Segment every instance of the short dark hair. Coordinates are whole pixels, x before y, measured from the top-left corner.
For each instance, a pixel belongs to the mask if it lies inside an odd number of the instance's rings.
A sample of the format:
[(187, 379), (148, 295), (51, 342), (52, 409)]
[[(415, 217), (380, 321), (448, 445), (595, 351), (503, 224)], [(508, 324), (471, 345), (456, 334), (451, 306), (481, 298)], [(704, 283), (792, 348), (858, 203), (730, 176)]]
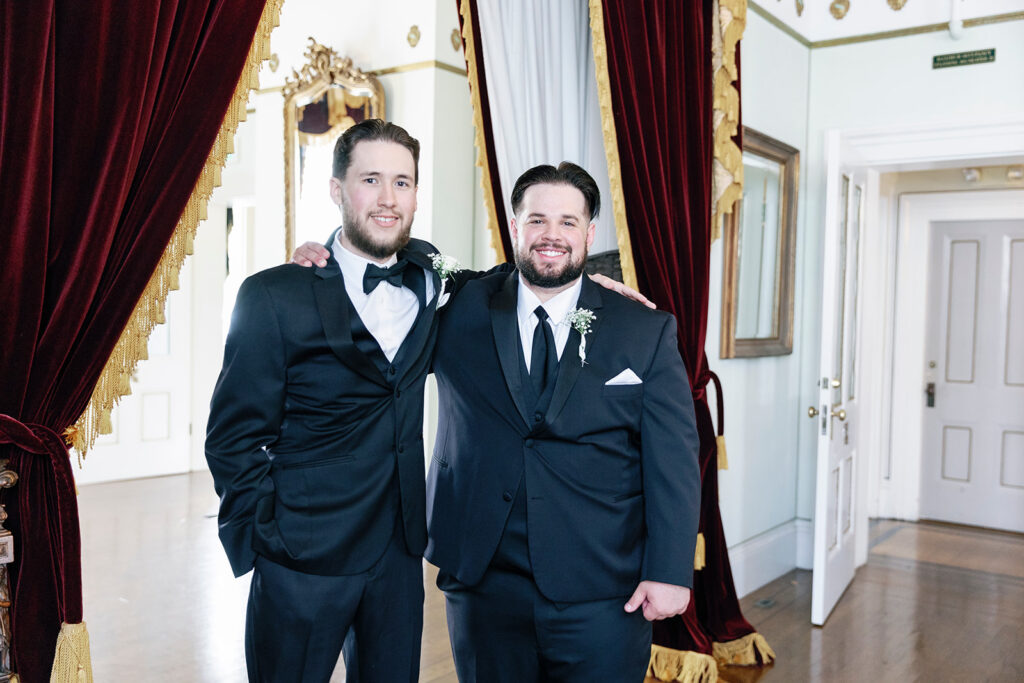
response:
[(596, 219), (600, 210), (600, 192), (596, 182), (588, 172), (578, 165), (564, 160), (556, 167), (546, 164), (533, 167), (522, 174), (516, 182), (511, 197), (513, 213), (518, 215), (526, 190), (530, 187), (537, 184), (561, 184), (568, 185), (577, 189), (583, 194), (586, 209), (590, 215), (590, 220)]
[(339, 138), (335, 144), (333, 162), (333, 177), (343, 180), (350, 164), (352, 152), (357, 144), (364, 141), (383, 141), (397, 143), (408, 149), (414, 159), (415, 173), (414, 181), (418, 184), (418, 164), (420, 148), (420, 142), (411, 136), (404, 128), (393, 123), (374, 118), (363, 121), (347, 129)]

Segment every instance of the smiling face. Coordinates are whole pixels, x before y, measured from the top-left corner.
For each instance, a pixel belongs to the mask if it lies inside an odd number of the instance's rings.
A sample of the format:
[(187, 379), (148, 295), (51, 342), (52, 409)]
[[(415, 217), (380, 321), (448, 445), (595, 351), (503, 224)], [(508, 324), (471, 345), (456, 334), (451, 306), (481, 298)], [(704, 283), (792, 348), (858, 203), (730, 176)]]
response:
[(371, 260), (384, 262), (408, 243), (415, 210), (417, 189), (415, 160), (407, 148), (395, 142), (374, 140), (365, 140), (357, 143), (353, 148), (344, 178), (330, 178), (331, 199), (342, 209), (343, 226), (340, 238), (344, 247)]
[(511, 222), (511, 228), (516, 264), (528, 285), (543, 301), (566, 289), (582, 275), (589, 248), (593, 241), (595, 232), (583, 193), (571, 185), (560, 183), (538, 183), (527, 188), (516, 216)]

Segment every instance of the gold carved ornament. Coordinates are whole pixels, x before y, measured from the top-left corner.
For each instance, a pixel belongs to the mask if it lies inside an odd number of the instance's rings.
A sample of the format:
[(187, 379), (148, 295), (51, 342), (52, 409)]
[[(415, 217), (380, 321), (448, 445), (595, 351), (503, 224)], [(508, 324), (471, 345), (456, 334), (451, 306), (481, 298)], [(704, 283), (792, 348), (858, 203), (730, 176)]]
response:
[(737, 46), (743, 34), (746, 24), (747, 0), (715, 0), (713, 5), (712, 40), (713, 102), (713, 145), (712, 178), (713, 217), (711, 229), (712, 242), (720, 236), (723, 216), (731, 213), (737, 201), (742, 195), (743, 174), (742, 153), (734, 139), (738, 131), (740, 110), (740, 95), (735, 83), (739, 78), (736, 60)]
[(895, 11), (901, 10), (906, 4), (908, 0), (886, 0), (889, 7)]
[(830, 12), (835, 19), (840, 20), (844, 18), (850, 9), (850, 0), (833, 0), (829, 8)]
[[(331, 48), (319, 43), (309, 36), (309, 44), (304, 54), (306, 61), (298, 72), (294, 70), (283, 85), (282, 94), (284, 99), (285, 195), (285, 261), (289, 260), (294, 249), (297, 191), (295, 179), (298, 150), (299, 146), (330, 143), (355, 122), (346, 112), (346, 108), (363, 109), (365, 118), (385, 118), (386, 103), (384, 89), (376, 77), (355, 67), (351, 58), (341, 57)], [(324, 97), (328, 97), (329, 111), (329, 130), (323, 133), (314, 134), (298, 131), (298, 125), (305, 106)]]

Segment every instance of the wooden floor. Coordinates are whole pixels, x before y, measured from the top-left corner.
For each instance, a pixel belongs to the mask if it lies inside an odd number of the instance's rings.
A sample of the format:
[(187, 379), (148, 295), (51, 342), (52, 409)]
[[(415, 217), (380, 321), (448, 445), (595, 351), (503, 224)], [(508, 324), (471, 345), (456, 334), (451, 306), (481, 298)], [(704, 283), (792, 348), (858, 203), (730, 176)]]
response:
[[(724, 668), (719, 679), (726, 682), (855, 681), (1024, 681), (1024, 539), (1018, 535), (941, 525), (879, 521), (872, 525), (872, 553), (823, 629), (809, 625), (811, 572), (793, 571), (741, 600), (745, 615), (768, 640), (779, 658), (770, 668)], [(206, 681), (222, 683), (245, 680), (242, 640), (248, 577), (233, 579), (216, 535), (216, 499), (208, 473), (193, 474), (81, 487), (79, 500), (82, 520), (85, 615), (91, 637), (95, 681)], [(428, 564), (421, 682), (455, 683), (444, 615), (443, 598), (432, 583), (435, 571)], [(344, 681), (342, 664), (331, 681)]]

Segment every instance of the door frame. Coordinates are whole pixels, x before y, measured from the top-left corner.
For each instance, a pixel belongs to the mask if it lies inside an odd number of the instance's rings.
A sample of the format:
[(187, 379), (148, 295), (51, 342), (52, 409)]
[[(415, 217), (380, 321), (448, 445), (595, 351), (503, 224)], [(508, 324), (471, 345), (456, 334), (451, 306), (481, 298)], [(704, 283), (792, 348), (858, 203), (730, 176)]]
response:
[[(825, 132), (825, 168), (847, 166), (862, 170), (866, 177), (864, 217), (861, 232), (861, 300), (885, 302), (873, 315), (862, 306), (856, 333), (859, 339), (858, 378), (862, 409), (855, 437), (862, 455), (854, 477), (855, 566), (866, 564), (869, 547), (868, 518), (876, 515), (916, 520), (919, 516), (920, 480), (920, 415), (916, 423), (917, 451), (908, 455), (901, 440), (907, 431), (895, 429), (894, 413), (902, 407), (894, 392), (900, 362), (910, 362), (901, 354), (916, 351), (914, 368), (923, 367), (923, 326), (915, 339), (895, 334), (897, 297), (916, 287), (921, 290), (923, 271), (917, 270), (918, 279), (896, 284), (914, 273), (908, 266), (914, 255), (899, 258), (910, 245), (899, 237), (905, 213), (893, 223), (887, 200), (880, 192), (880, 174), (885, 172), (944, 168), (977, 164), (1020, 163), (1024, 158), (1024, 117), (1009, 120), (952, 124), (904, 125), (866, 129), (832, 129)], [(901, 452), (901, 461), (911, 460), (910, 472), (891, 473), (881, 468), (896, 460), (891, 454)], [(915, 509), (895, 511), (895, 503), (906, 497)], [(916, 382), (913, 393), (916, 400), (920, 379)], [(823, 282), (832, 275), (822, 272)], [(830, 200), (825, 196), (826, 211)], [(905, 386), (905, 377), (898, 386)]]
[[(886, 459), (880, 463), (879, 514), (914, 521), (920, 519), (921, 477), (924, 436), (924, 403), (922, 395), (925, 379), (925, 360), (928, 317), (927, 284), (929, 280), (931, 225), (934, 221), (994, 220), (1024, 218), (1024, 188), (904, 194), (899, 199), (894, 330), (894, 337), (902, 341), (892, 348), (893, 368), (891, 384), (892, 406), (891, 410), (890, 445)], [(905, 429), (895, 425), (908, 425)]]

